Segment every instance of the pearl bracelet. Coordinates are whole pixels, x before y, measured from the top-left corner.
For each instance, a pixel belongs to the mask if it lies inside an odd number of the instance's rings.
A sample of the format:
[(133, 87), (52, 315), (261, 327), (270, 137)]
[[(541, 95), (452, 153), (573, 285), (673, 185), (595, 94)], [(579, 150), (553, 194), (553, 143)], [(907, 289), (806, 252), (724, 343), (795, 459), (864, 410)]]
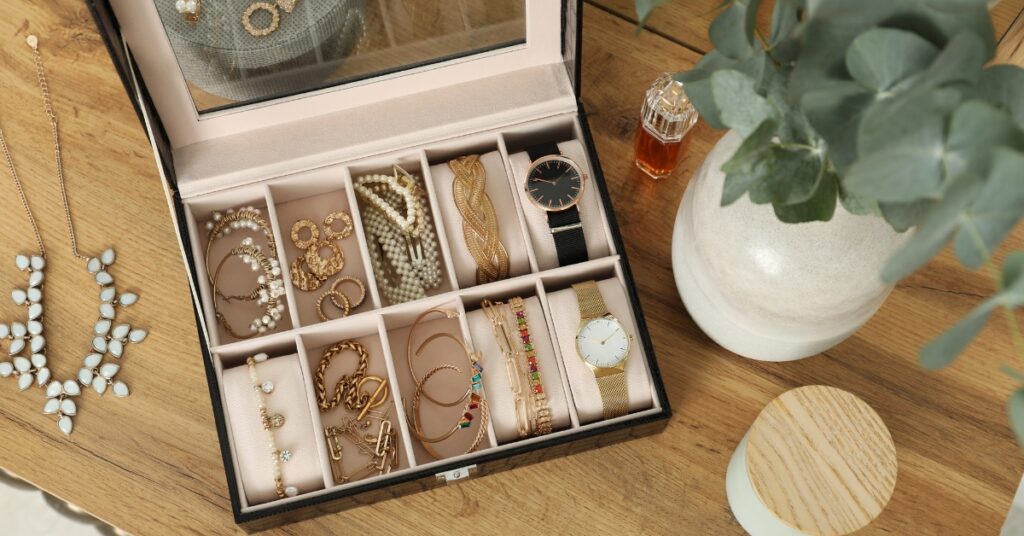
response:
[(247, 358), (247, 364), (253, 389), (256, 396), (257, 406), (262, 426), (266, 433), (274, 470), (274, 477), (276, 493), (281, 498), (298, 496), (298, 489), (293, 486), (285, 486), (282, 471), (282, 464), (291, 460), (293, 455), (292, 451), (286, 449), (282, 450), (277, 447), (274, 430), (283, 427), (285, 420), (281, 414), (270, 414), (266, 404), (264, 395), (269, 395), (274, 392), (275, 386), (271, 381), (260, 382), (256, 368), (256, 364), (266, 361), (268, 357), (264, 352)]

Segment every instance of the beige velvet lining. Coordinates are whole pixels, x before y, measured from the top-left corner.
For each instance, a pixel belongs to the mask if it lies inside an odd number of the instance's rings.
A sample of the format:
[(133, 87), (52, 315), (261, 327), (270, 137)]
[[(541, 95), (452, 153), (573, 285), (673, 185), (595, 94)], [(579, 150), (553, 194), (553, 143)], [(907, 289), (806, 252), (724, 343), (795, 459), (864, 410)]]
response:
[[(494, 151), (481, 155), (480, 160), (486, 171), (486, 184), (485, 189), (494, 207), (499, 224), (498, 231), (501, 242), (509, 256), (510, 277), (526, 274), (530, 271), (529, 259), (524, 238), (519, 223), (519, 215), (514, 202), (504, 163), (499, 152)], [(455, 177), (447, 162), (432, 166), (430, 170), (434, 183), (435, 193), (444, 222), (459, 287), (464, 288), (475, 286), (477, 282), (476, 276), (477, 266), (466, 245), (463, 230), (463, 219), (455, 203), (452, 185)]]
[[(575, 338), (580, 322), (579, 308), (575, 290), (569, 288), (548, 294), (548, 303), (556, 333), (557, 340), (581, 425), (602, 419), (603, 405), (593, 373), (585, 362), (580, 358), (575, 345)], [(640, 344), (636, 339), (637, 329), (623, 285), (616, 279), (607, 279), (598, 282), (601, 293), (609, 312), (621, 322), (627, 333), (633, 336), (625, 371), (628, 389), (630, 411), (634, 412), (650, 408), (652, 404), (651, 380)]]
[[(577, 163), (588, 177), (581, 200), (578, 205), (587, 246), (589, 260), (608, 256), (610, 252), (601, 205), (600, 195), (592, 176), (583, 146), (578, 140), (571, 140), (558, 144), (561, 154)], [(558, 267), (558, 259), (553, 238), (547, 220), (547, 213), (537, 208), (521, 185), (525, 184), (526, 174), (532, 162), (525, 151), (510, 155), (510, 162), (514, 177), (514, 189), (520, 197), (525, 219), (539, 268), (541, 271)]]
[[(274, 431), (277, 449), (293, 451), (293, 459), (281, 464), (284, 486), (296, 486), (300, 494), (324, 488), (324, 483), (313, 423), (305, 395), (306, 383), (298, 355), (271, 358), (255, 366), (260, 382), (272, 381), (275, 387), (273, 393), (264, 396), (269, 413), (282, 415), (286, 421), (285, 426)], [(266, 434), (262, 426), (255, 393), (251, 381), (248, 365), (244, 364), (224, 371), (222, 382), (240, 476), (248, 504), (258, 504), (278, 499), (274, 477), (274, 467)]]
[[(482, 310), (469, 312), (467, 317), (474, 348), (483, 354), (485, 391), (490, 405), (495, 434), (500, 444), (518, 440), (514, 403), (507, 373), (505, 358), (498, 348), (490, 322)], [(552, 339), (548, 331), (544, 310), (536, 296), (524, 299), (533, 344), (537, 354), (538, 367), (551, 410), (554, 430), (566, 429), (571, 425), (567, 401)], [(524, 378), (524, 396), (528, 396), (529, 386)], [(526, 363), (524, 359), (520, 364), (525, 372)]]

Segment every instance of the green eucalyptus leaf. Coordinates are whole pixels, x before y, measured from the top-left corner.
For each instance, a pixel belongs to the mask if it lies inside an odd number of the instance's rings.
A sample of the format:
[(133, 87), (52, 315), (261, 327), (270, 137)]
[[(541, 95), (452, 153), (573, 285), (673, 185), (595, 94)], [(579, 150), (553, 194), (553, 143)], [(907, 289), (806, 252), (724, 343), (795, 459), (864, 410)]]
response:
[(874, 28), (863, 33), (853, 40), (846, 54), (846, 66), (852, 77), (865, 86), (880, 91), (887, 91), (898, 82), (913, 74), (925, 70), (933, 61), (939, 52), (937, 48), (919, 35), (903, 30), (888, 28)]
[(832, 173), (824, 173), (820, 181), (819, 185), (811, 198), (803, 203), (788, 205), (773, 204), (773, 208), (777, 218), (784, 223), (801, 223), (815, 221), (830, 221), (834, 214), (837, 201), (839, 182), (838, 176)]
[(801, 107), (811, 125), (828, 143), (830, 158), (838, 169), (845, 170), (857, 159), (857, 135), (864, 111), (875, 101), (875, 94), (854, 82), (841, 82), (805, 94), (801, 102)]
[(767, 119), (760, 124), (750, 135), (746, 137), (727, 162), (723, 164), (722, 171), (728, 172), (750, 171), (759, 162), (772, 157), (768, 154), (773, 145), (773, 139), (777, 124), (773, 119)]
[(713, 21), (709, 29), (709, 36), (716, 49), (728, 57), (741, 60), (750, 56), (754, 52), (753, 41), (754, 33), (756, 26), (757, 11), (761, 0), (731, 0), (728, 7)]
[(1024, 445), (1024, 388), (1015, 391), (1011, 396), (1009, 400), (1007, 409), (1011, 426), (1017, 439), (1018, 444)]
[(869, 199), (862, 199), (851, 194), (845, 190), (840, 181), (839, 198), (841, 204), (847, 212), (856, 215), (866, 215), (881, 216), (881, 210), (877, 202)]
[(845, 64), (847, 50), (854, 39), (869, 29), (883, 27), (906, 30), (919, 35), (942, 49), (960, 32), (969, 31), (979, 38), (984, 56), (991, 57), (995, 49), (995, 38), (986, 4), (981, 0), (818, 0), (808, 3), (808, 12), (800, 29), (803, 39), (800, 55), (790, 85), (792, 98), (798, 102), (805, 93), (817, 89), (830, 82), (847, 79)]
[(666, 0), (635, 0), (635, 6), (640, 28), (644, 25), (651, 14), (655, 9), (665, 3)]
[(933, 206), (938, 203), (936, 200), (924, 199), (905, 203), (888, 203), (882, 202), (878, 203), (882, 215), (892, 228), (898, 232), (905, 232), (920, 222), (924, 214)]
[(922, 128), (909, 134), (889, 147), (877, 150), (857, 160), (848, 171), (843, 184), (850, 193), (859, 197), (872, 199), (882, 202), (909, 202), (924, 198), (937, 198), (943, 190), (943, 177), (942, 156), (944, 148), (943, 127), (940, 120), (922, 121)]
[(745, 138), (749, 135), (765, 120), (773, 116), (773, 111), (767, 100), (756, 92), (754, 80), (749, 76), (736, 70), (722, 70), (714, 73), (711, 77), (711, 87), (717, 107), (721, 110), (721, 119), (724, 124), (736, 130)]
[(931, 369), (942, 368), (953, 361), (977, 335), (984, 326), (993, 311), (999, 307), (1015, 307), (1024, 305), (1024, 251), (1017, 251), (1007, 257), (1004, 265), (999, 292), (980, 304), (952, 328), (927, 345), (921, 352), (921, 360), (924, 366)]
[(951, 328), (923, 348), (920, 353), (920, 361), (925, 368), (935, 370), (945, 367), (955, 359), (977, 335), (986, 324), (991, 314), (999, 305), (998, 300), (990, 298), (978, 306)]
[[(961, 102), (963, 93), (953, 88), (940, 88), (918, 87), (884, 99), (878, 100), (865, 110), (857, 134), (857, 147), (860, 155), (869, 155), (889, 148), (904, 141), (926, 137), (930, 140), (936, 137), (943, 138), (947, 117)], [(936, 152), (936, 157), (941, 156), (941, 150)]]
[(769, 203), (777, 205), (793, 205), (805, 203), (819, 190), (820, 183), (825, 173), (825, 165), (819, 154), (806, 149), (794, 149), (775, 146), (771, 148), (772, 158), (772, 173), (763, 179), (750, 186), (749, 194), (752, 202), (760, 204)]
[(949, 132), (946, 144), (945, 166), (947, 175), (956, 176), (968, 171), (978, 176), (986, 176), (989, 172), (994, 148), (1001, 147), (1024, 150), (1024, 134), (1008, 115), (982, 100), (969, 100), (960, 105), (953, 114), (949, 127)]
[(721, 205), (726, 206), (741, 198), (748, 190), (752, 184), (764, 179), (772, 173), (772, 155), (770, 151), (776, 126), (775, 122), (769, 119), (765, 121), (749, 136), (742, 142), (740, 146), (730, 159), (722, 166), (722, 171), (727, 173), (724, 181)]
[(955, 253), (962, 263), (973, 268), (981, 266), (992, 252), (996, 250), (1004, 238), (1016, 225), (1024, 215), (1024, 154), (1006, 149), (996, 149), (991, 171), (980, 193), (963, 217), (964, 223), (958, 232), (954, 242)]
[(963, 30), (955, 36), (939, 54), (928, 70), (923, 73), (921, 83), (926, 86), (933, 87), (956, 82), (976, 83), (980, 75), (982, 67), (992, 57), (992, 53), (986, 49), (985, 44), (977, 34), (969, 30)]
[(793, 62), (797, 57), (800, 51), (800, 43), (799, 38), (795, 33), (800, 21), (800, 13), (806, 6), (805, 0), (776, 0), (772, 10), (771, 26), (769, 38), (770, 54), (775, 61), (783, 63)]
[(1020, 128), (1024, 128), (1024, 69), (1016, 65), (996, 65), (982, 71), (978, 84), (982, 97), (992, 104), (1009, 113)]
[(925, 209), (916, 232), (907, 242), (888, 262), (882, 272), (882, 279), (889, 283), (893, 283), (908, 275), (927, 262), (942, 249), (952, 236), (960, 221), (960, 215), (976, 196), (982, 185), (976, 177), (965, 175), (955, 180), (946, 191), (944, 198)]
[(728, 127), (721, 120), (721, 113), (715, 100), (710, 78), (715, 72), (735, 67), (738, 62), (725, 56), (716, 50), (712, 50), (703, 56), (693, 69), (676, 74), (674, 78), (684, 84), (687, 95), (702, 118), (713, 128), (722, 130)]
[(1007, 256), (1004, 262), (1000, 283), (1001, 292), (1000, 298), (1005, 306), (1019, 306), (1024, 305), (1024, 251), (1015, 251)]

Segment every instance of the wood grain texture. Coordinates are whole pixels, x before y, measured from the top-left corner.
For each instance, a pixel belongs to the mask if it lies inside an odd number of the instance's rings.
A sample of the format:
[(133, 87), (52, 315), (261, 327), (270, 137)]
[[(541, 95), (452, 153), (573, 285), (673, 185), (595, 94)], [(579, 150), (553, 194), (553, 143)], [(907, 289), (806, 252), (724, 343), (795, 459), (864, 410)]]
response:
[(896, 450), (891, 436), (880, 416), (864, 401), (845, 391), (829, 386), (816, 385), (801, 387), (785, 392), (771, 402), (759, 415), (751, 427), (746, 448), (746, 467), (752, 488), (765, 507), (786, 524), (807, 534), (826, 536), (851, 534), (873, 521), (889, 502), (897, 480)]
[(1024, 65), (1024, 14), (1019, 14), (1014, 20), (1003, 37), (997, 52), (994, 63), (1008, 63), (1018, 65)]
[[(722, 0), (669, 0), (652, 13), (645, 26), (651, 30), (675, 42), (702, 53), (706, 52), (714, 48), (708, 37), (708, 29), (723, 5)], [(993, 25), (997, 41), (1004, 36), (1024, 7), (1024, 0), (1001, 0), (992, 10)], [(636, 22), (635, 0), (584, 0), (589, 3), (632, 22)], [(770, 0), (764, 0), (758, 19), (758, 27), (766, 32), (770, 27)]]
[[(639, 175), (631, 163), (632, 139), (643, 89), (663, 70), (689, 67), (698, 54), (648, 31), (634, 37), (632, 24), (590, 5), (585, 11), (584, 98), (675, 415), (665, 433), (284, 527), (274, 534), (434, 533), (549, 533), (742, 534), (727, 505), (724, 481), (729, 457), (760, 410), (782, 392), (801, 385), (830, 384), (857, 395), (875, 408), (890, 427), (898, 452), (901, 475), (890, 505), (862, 534), (995, 534), (999, 529), (1024, 466), (1007, 424), (1004, 404), (1015, 383), (997, 371), (1011, 356), (1006, 326), (995, 321), (955, 365), (936, 375), (917, 365), (916, 350), (992, 291), (991, 283), (981, 275), (964, 271), (947, 252), (898, 287), (881, 311), (857, 335), (825, 354), (794, 363), (772, 364), (739, 359), (706, 339), (686, 314), (673, 284), (670, 256), (671, 225), (686, 182), (719, 135), (701, 124), (680, 171), (658, 184)], [(123, 373), (135, 391), (129, 401), (84, 397), (75, 435), (65, 440), (51, 418), (41, 416), (42, 394), (17, 392), (11, 382), (0, 383), (0, 465), (133, 534), (234, 534), (240, 531), (233, 523), (184, 270), (152, 154), (86, 7), (77, 0), (38, 2), (11, 0), (0, 23), (0, 61), (5, 75), (0, 114), (52, 253), (48, 278), (49, 330), (54, 370), (63, 377), (73, 374), (86, 348), (96, 305), (90, 280), (68, 252), (46, 130), (24, 37), (31, 31), (40, 34), (63, 127), (69, 183), (84, 249), (94, 252), (112, 241), (119, 248), (118, 277), (141, 291), (143, 298), (130, 319), (151, 328), (151, 338), (133, 351)], [(27, 222), (7, 203), (0, 232), (0, 278), (14, 283), (13, 255), (32, 246)], [(0, 182), (0, 199), (11, 201), (14, 191), (5, 177)], [(16, 311), (8, 300), (0, 300), (0, 319)], [(1024, 237), (1018, 229), (1010, 241), (1022, 248)]]

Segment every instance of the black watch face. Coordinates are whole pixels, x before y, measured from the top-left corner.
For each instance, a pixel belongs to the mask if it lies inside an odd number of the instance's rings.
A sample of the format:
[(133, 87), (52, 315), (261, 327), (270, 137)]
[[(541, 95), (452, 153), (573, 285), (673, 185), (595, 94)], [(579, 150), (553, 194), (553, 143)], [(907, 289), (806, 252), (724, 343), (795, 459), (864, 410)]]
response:
[(567, 159), (560, 157), (546, 157), (539, 160), (531, 167), (525, 187), (531, 198), (540, 208), (552, 211), (562, 210), (575, 205), (581, 194), (583, 187), (583, 178), (577, 166)]

